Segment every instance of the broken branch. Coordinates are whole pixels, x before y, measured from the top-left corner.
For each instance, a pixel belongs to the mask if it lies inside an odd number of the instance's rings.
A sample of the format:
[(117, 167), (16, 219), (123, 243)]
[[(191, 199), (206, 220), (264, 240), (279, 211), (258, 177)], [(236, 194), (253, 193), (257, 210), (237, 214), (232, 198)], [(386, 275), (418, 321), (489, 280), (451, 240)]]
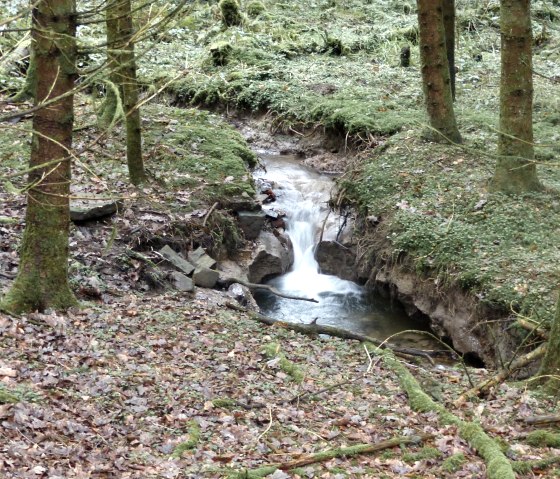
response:
[(261, 289), (266, 290), (277, 296), (282, 297), (287, 299), (291, 299), (311, 302), (318, 303), (318, 301), (314, 298), (309, 298), (285, 294), (281, 292), (269, 285), (252, 283), (242, 280), (238, 278), (226, 278), (222, 281), (229, 285), (233, 283), (238, 283), (252, 290)]

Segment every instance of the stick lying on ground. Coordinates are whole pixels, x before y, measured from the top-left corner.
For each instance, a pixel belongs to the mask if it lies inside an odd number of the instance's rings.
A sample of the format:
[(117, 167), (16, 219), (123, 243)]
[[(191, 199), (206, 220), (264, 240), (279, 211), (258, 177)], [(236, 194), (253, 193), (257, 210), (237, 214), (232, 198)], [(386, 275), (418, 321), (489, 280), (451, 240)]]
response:
[(265, 316), (245, 309), (231, 302), (227, 302), (226, 306), (230, 308), (247, 314), (249, 318), (268, 325), (275, 325), (314, 337), (321, 334), (337, 337), (344, 339), (351, 339), (371, 343), (381, 348), (388, 348), (397, 355), (402, 356), (409, 360), (411, 356), (423, 357), (433, 364), (433, 360), (431, 356), (441, 355), (442, 351), (427, 351), (411, 348), (399, 347), (383, 341), (364, 335), (331, 326), (316, 324), (290, 323)]
[(503, 382), (506, 379), (514, 372), (532, 362), (545, 354), (547, 346), (547, 343), (543, 343), (534, 350), (516, 359), (505, 369), (499, 372), (489, 379), (467, 391), (463, 394), (455, 401), (455, 405), (459, 405), (465, 402), (469, 397), (486, 392), (492, 387)]
[(261, 478), (273, 473), (277, 470), (287, 471), (308, 465), (340, 457), (350, 457), (361, 454), (371, 453), (394, 447), (410, 444), (418, 444), (434, 437), (430, 434), (420, 434), (418, 435), (398, 437), (372, 444), (361, 444), (349, 447), (332, 449), (309, 455), (284, 463), (279, 463), (267, 465), (253, 470), (246, 470), (229, 476), (231, 479), (238, 478), (245, 478), (252, 479)]

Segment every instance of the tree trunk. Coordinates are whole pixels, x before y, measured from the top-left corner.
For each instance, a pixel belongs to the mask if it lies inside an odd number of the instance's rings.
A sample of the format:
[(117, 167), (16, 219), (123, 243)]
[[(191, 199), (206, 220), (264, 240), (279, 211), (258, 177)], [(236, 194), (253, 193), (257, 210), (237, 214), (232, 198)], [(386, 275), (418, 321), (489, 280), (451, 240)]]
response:
[(32, 33), (37, 75), (35, 104), (39, 105), (43, 101), (59, 98), (45, 108), (39, 109), (34, 115), (30, 168), (60, 160), (56, 163), (31, 171), (28, 178), (29, 186), (27, 201), (26, 224), (20, 251), (20, 262), (18, 275), (11, 289), (3, 300), (2, 307), (12, 312), (18, 313), (49, 308), (64, 309), (77, 304), (68, 284), (68, 270), (69, 194), (71, 174), (70, 150), (72, 141), (73, 115), (73, 95), (68, 93), (73, 89), (76, 76), (75, 62), (76, 52), (76, 23), (75, 0), (41, 0), (33, 8)]
[(492, 190), (508, 193), (519, 193), (542, 189), (537, 177), (534, 156), (532, 118), (533, 87), (532, 74), (532, 37), (530, 13), (530, 0), (501, 0), (501, 70), (500, 93), (500, 118), (498, 148), (499, 157), (494, 175), (490, 186)]
[(446, 46), (446, 51), (449, 70), (451, 91), (453, 102), (456, 97), (456, 83), (455, 60), (455, 25), (456, 13), (455, 0), (443, 0), (443, 17)]
[(560, 391), (560, 296), (557, 305), (555, 317), (554, 316), (546, 353), (542, 363), (539, 375), (544, 376), (543, 381), (547, 390), (553, 394), (557, 395)]
[(417, 0), (419, 29), (421, 68), (423, 84), (424, 97), (431, 130), (426, 135), (434, 141), (459, 143), (462, 141), (456, 123), (453, 107), (450, 76), (443, 19), (442, 0)]
[[(141, 120), (138, 102), (139, 98), (133, 37), (134, 33), (132, 22), (131, 0), (113, 0), (108, 5), (106, 14), (109, 67), (112, 68), (111, 81), (118, 86), (126, 121), (127, 159), (130, 181), (137, 186), (146, 180), (142, 155)], [(114, 97), (116, 93), (109, 88), (107, 101), (103, 114), (105, 118), (111, 116), (111, 123), (118, 112), (117, 109), (118, 99)]]

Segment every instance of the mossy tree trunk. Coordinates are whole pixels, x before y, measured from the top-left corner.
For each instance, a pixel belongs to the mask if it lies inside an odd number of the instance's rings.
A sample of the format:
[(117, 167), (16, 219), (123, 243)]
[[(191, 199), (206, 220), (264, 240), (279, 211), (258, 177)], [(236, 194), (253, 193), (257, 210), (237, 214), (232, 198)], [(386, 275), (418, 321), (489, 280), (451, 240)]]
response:
[(36, 74), (36, 64), (34, 50), (31, 45), (32, 42), (30, 42), (29, 47), (29, 62), (26, 73), (26, 79), (23, 87), (11, 100), (16, 102), (20, 101), (33, 100), (35, 96), (36, 82), (37, 79)]
[(448, 141), (459, 144), (462, 140), (457, 127), (453, 106), (450, 72), (447, 56), (447, 51), (443, 15), (442, 0), (417, 0), (419, 29), (421, 68), (425, 103), (431, 128), (427, 135), (430, 139), (440, 142)]
[(455, 0), (443, 0), (442, 6), (443, 10), (443, 17), (446, 46), (446, 51), (449, 70), (452, 99), (455, 100), (456, 96), (456, 83), (455, 60), (455, 27), (456, 13)]
[(69, 195), (71, 172), (70, 150), (72, 141), (73, 117), (73, 97), (71, 93), (76, 77), (75, 61), (76, 55), (76, 21), (75, 0), (42, 0), (35, 4), (32, 14), (32, 33), (37, 75), (35, 105), (54, 99), (47, 107), (39, 109), (34, 115), (30, 167), (39, 167), (28, 174), (29, 187), (27, 200), (26, 225), (20, 250), (20, 264), (17, 278), (2, 303), (3, 308), (16, 313), (37, 310), (41, 311), (47, 308), (64, 309), (77, 304), (68, 284), (68, 267)]
[[(119, 91), (125, 116), (127, 145), (127, 159), (130, 181), (137, 186), (146, 180), (142, 154), (142, 138), (140, 110), (138, 104), (139, 96), (134, 48), (134, 31), (132, 21), (131, 0), (112, 0), (108, 5), (106, 13), (108, 51), (109, 66), (112, 70), (111, 77), (112, 83), (118, 86)], [(109, 89), (108, 94), (114, 97), (108, 97), (106, 109), (104, 116), (114, 115), (119, 101), (115, 98), (116, 92)]]
[(541, 366), (539, 375), (543, 376), (543, 380), (545, 384), (545, 388), (550, 392), (556, 395), (560, 394), (560, 297), (559, 297), (550, 335), (546, 354)]
[(532, 117), (533, 97), (532, 62), (532, 35), (530, 13), (530, 0), (501, 0), (501, 69), (500, 92), (500, 116), (498, 148), (499, 157), (493, 178), (490, 185), (492, 190), (508, 193), (519, 193), (541, 189), (537, 175), (534, 155)]

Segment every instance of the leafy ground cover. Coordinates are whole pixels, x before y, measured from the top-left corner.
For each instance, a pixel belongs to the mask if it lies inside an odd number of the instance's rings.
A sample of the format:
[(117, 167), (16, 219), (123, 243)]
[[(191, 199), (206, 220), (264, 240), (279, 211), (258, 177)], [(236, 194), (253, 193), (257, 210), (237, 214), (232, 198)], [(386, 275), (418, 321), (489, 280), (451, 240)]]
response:
[[(367, 353), (361, 344), (334, 339), (311, 339), (280, 328), (267, 329), (240, 313), (225, 309), (226, 298), (216, 291), (200, 290), (193, 299), (171, 293), (154, 298), (125, 293), (102, 306), (92, 303), (65, 316), (34, 314), (18, 320), (0, 317), (1, 388), (11, 396), (0, 396), (2, 434), (0, 470), (5, 478), (42, 477), (117, 477), (146, 478), (245, 477), (242, 471), (330, 449), (377, 442), (397, 436), (426, 433), (434, 436), (422, 444), (394, 447), (378, 453), (330, 460), (285, 473), (279, 471), (268, 477), (325, 477), (334, 478), (357, 477), (484, 478), (485, 464), (458, 435), (456, 427), (442, 424), (436, 414), (412, 411), (394, 373), (386, 368), (374, 351)], [(517, 420), (533, 414), (545, 414), (555, 410), (552, 402), (528, 394), (522, 385), (502, 385), (490, 400), (468, 403), (453, 412), (468, 420), (479, 420), (487, 432), (499, 441), (510, 458), (518, 461), (557, 456), (554, 442), (525, 438), (533, 430)], [(426, 391), (447, 406), (469, 385), (460, 369), (417, 364), (409, 366)], [(555, 477), (560, 471), (551, 466), (531, 472), (525, 471), (519, 477)], [(289, 362), (302, 376), (286, 373), (282, 363)], [(481, 370), (471, 372), (474, 381), (480, 381), (486, 373)]]

